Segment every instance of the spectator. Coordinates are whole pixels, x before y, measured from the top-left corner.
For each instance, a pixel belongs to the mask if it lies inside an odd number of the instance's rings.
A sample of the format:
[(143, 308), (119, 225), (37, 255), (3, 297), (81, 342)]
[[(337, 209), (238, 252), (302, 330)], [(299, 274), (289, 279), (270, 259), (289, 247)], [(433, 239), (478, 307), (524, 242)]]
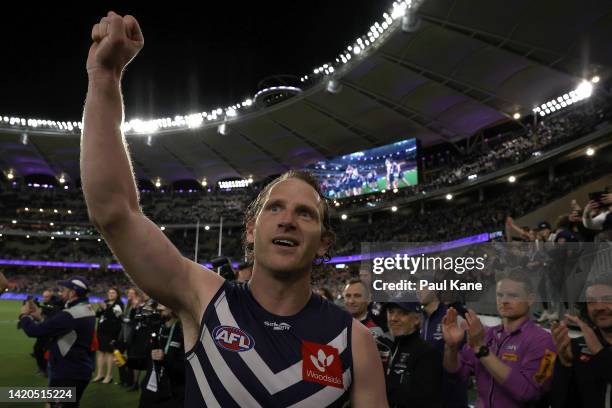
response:
[[(566, 315), (568, 322), (564, 322), (554, 325), (552, 330), (553, 338), (559, 354), (555, 365), (551, 396), (552, 408), (584, 408), (612, 406), (612, 284), (609, 280), (594, 281), (586, 288), (586, 314), (583, 319), (572, 315)], [(569, 336), (568, 323), (572, 323), (578, 326), (582, 333), (582, 337), (571, 339)]]
[[(451, 373), (458, 373), (465, 379), (475, 374), (478, 399), (477, 406), (485, 408), (494, 407), (525, 407), (543, 398), (549, 389), (556, 352), (550, 334), (528, 319), (530, 308), (536, 299), (528, 276), (517, 269), (498, 280), (496, 289), (497, 308), (503, 324), (485, 329), (475, 311), (468, 310), (465, 321), (458, 325), (457, 320), (457, 313), (453, 308), (449, 309), (443, 320), (443, 332), (446, 345), (444, 353), (444, 368)], [(467, 343), (460, 349), (459, 347), (467, 331)]]
[[(444, 351), (444, 338), (442, 328), (442, 321), (449, 308), (439, 300), (437, 293), (429, 289), (416, 290), (417, 297), (422, 307), (422, 321), (420, 331), (421, 338), (428, 344), (437, 350), (439, 354), (441, 364)], [(446, 408), (465, 408), (468, 406), (467, 395), (467, 382), (457, 375), (451, 374), (447, 372), (442, 372), (442, 406)]]
[[(139, 298), (136, 288), (131, 287), (126, 292), (127, 302), (124, 311), (120, 330), (116, 346), (121, 353), (125, 353), (132, 341), (134, 327), (133, 320), (132, 322), (134, 308), (138, 306)], [(119, 372), (120, 380), (119, 385), (127, 387), (132, 387), (134, 382), (134, 372), (126, 365), (124, 364), (119, 367)]]
[(147, 370), (141, 385), (140, 408), (159, 407), (182, 407), (184, 402), (185, 384), (185, 352), (183, 342), (182, 329), (180, 321), (174, 312), (162, 305), (158, 305), (157, 309), (163, 319), (163, 323), (155, 332), (156, 336), (152, 337), (149, 344), (150, 356), (147, 363)]
[(390, 332), (392, 339), (390, 359), (386, 365), (386, 371), (387, 397), (391, 408), (409, 407), (428, 407), (435, 408), (441, 406), (441, 383), (442, 367), (440, 355), (434, 348), (426, 343), (420, 338), (418, 329), (421, 315), (419, 303), (403, 302), (387, 304), (385, 308)]
[(49, 387), (76, 387), (76, 403), (62, 403), (63, 407), (78, 407), (82, 395), (90, 380), (94, 367), (94, 355), (93, 346), (95, 331), (95, 314), (89, 303), (87, 296), (89, 286), (84, 277), (75, 276), (67, 280), (58, 282), (62, 289), (61, 296), (66, 302), (66, 309), (43, 321), (41, 309), (35, 306), (33, 302), (26, 302), (21, 309), (20, 324), (26, 334), (31, 337), (51, 336), (56, 339), (50, 348), (48, 365), (49, 373)]
[(97, 359), (97, 376), (91, 381), (106, 384), (112, 383), (113, 352), (121, 327), (123, 308), (123, 304), (119, 296), (118, 289), (113, 287), (108, 290), (108, 298), (103, 302), (99, 302), (99, 308), (95, 315), (99, 318), (97, 332), (99, 343), (99, 349)]
[(345, 307), (350, 314), (357, 320), (366, 326), (375, 337), (377, 337), (383, 334), (382, 329), (380, 329), (372, 319), (368, 311), (368, 306), (370, 302), (370, 294), (364, 282), (359, 279), (351, 279), (346, 285), (343, 292)]

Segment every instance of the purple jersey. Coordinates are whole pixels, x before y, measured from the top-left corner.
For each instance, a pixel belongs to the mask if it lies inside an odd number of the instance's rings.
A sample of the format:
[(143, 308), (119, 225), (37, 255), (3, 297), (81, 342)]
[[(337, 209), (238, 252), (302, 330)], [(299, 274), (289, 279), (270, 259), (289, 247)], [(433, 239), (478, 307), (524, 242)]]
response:
[(465, 344), (460, 353), (460, 364), (459, 373), (466, 379), (471, 375), (475, 375), (478, 395), (476, 408), (504, 408), (525, 407), (529, 402), (536, 401), (549, 390), (556, 356), (556, 350), (550, 334), (530, 320), (526, 320), (518, 329), (510, 333), (505, 332), (502, 325), (486, 328), (485, 340), (491, 354), (495, 355), (505, 364), (512, 368), (508, 377), (502, 384), (495, 381), (484, 366), (480, 362), (469, 345)]

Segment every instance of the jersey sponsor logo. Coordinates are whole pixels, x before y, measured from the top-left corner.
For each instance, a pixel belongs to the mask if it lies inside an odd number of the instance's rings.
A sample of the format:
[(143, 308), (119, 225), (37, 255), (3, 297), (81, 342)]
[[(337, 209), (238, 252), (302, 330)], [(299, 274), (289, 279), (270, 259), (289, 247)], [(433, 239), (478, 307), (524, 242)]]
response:
[(229, 351), (238, 352), (242, 352), (250, 350), (255, 346), (255, 342), (252, 336), (245, 331), (239, 328), (231, 326), (217, 326), (213, 331), (213, 338), (217, 346)]
[(278, 323), (276, 322), (264, 321), (264, 325), (268, 327), (270, 327), (275, 331), (288, 331), (291, 327), (292, 326), (285, 322)]
[(540, 362), (540, 366), (538, 372), (534, 375), (534, 379), (538, 384), (542, 385), (544, 382), (552, 377), (554, 365), (556, 357), (556, 353), (548, 349), (546, 349), (542, 358)]
[(305, 341), (302, 341), (302, 377), (304, 381), (314, 382), (328, 386), (339, 388), (343, 388), (342, 364), (339, 355), (338, 350), (332, 346)]

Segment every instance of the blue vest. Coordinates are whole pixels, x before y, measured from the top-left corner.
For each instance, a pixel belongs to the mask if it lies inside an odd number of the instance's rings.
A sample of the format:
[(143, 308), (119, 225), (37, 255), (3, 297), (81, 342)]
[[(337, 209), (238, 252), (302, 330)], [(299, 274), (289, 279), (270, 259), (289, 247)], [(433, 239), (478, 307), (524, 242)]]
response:
[(352, 361), (351, 338), (352, 317), (346, 311), (314, 294), (300, 312), (292, 316), (277, 316), (266, 311), (254, 299), (247, 284), (237, 284), (225, 282), (205, 310), (200, 329), (200, 339), (187, 354), (185, 407), (339, 407), (347, 401), (352, 380)]

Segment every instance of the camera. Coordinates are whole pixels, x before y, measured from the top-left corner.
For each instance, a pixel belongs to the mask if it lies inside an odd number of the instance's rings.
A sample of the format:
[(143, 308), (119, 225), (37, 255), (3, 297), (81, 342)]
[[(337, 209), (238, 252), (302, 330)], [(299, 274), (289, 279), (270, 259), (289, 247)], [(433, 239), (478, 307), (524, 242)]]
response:
[(135, 312), (134, 319), (136, 323), (136, 330), (147, 328), (153, 329), (157, 330), (163, 322), (163, 318), (157, 309), (157, 303), (153, 299), (149, 299), (144, 305)]

